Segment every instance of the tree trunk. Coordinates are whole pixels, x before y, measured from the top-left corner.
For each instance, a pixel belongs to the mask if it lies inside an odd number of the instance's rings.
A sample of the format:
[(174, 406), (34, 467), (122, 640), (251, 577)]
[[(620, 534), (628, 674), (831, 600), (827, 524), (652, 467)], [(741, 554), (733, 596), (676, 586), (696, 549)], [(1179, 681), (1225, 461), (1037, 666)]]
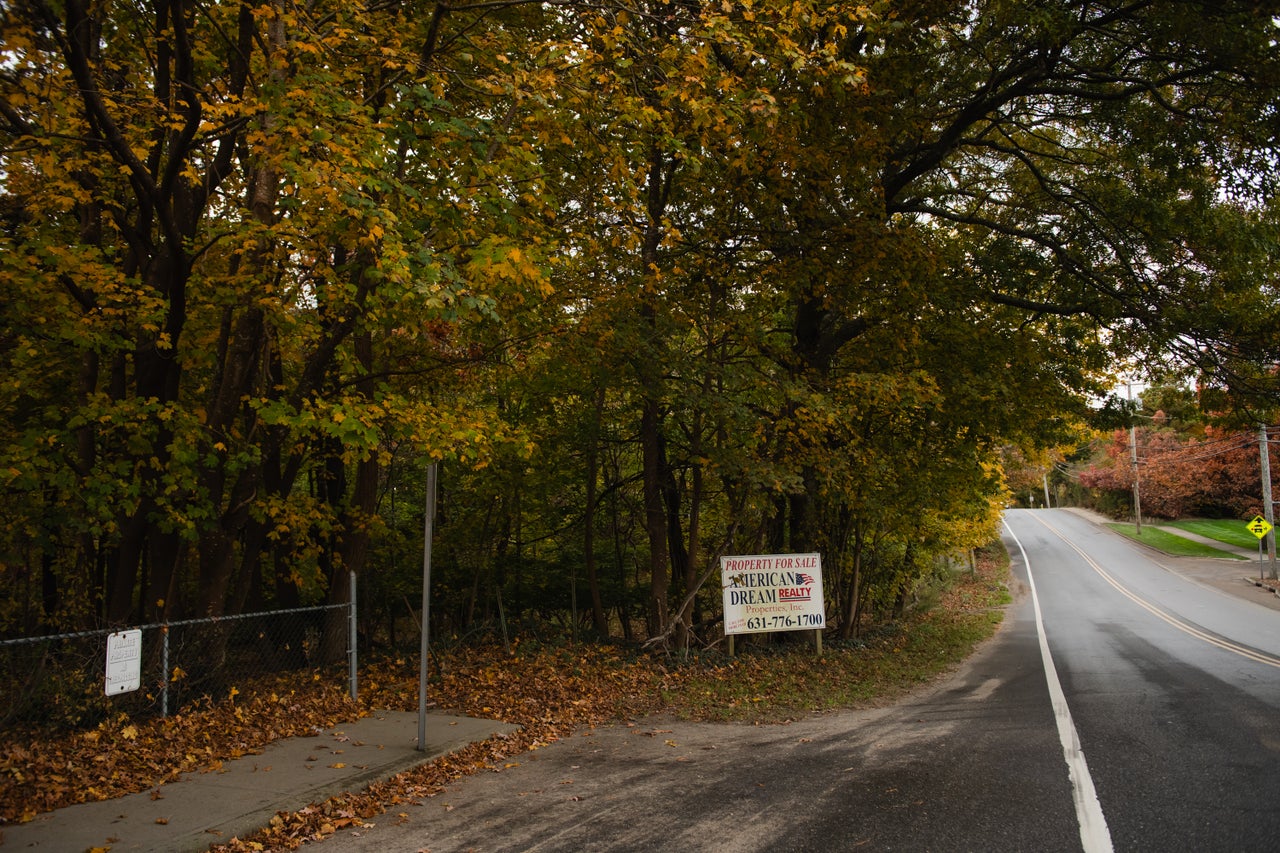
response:
[(608, 634), (608, 623), (603, 605), (598, 574), (598, 563), (595, 552), (595, 543), (597, 508), (597, 484), (599, 469), (599, 437), (605, 400), (605, 388), (602, 383), (597, 389), (591, 431), (588, 441), (586, 461), (586, 479), (584, 519), (584, 559), (590, 594), (593, 629), (598, 638), (606, 638)]
[[(689, 503), (690, 502), (687, 550), (684, 555), (683, 567), (684, 573), (684, 588), (687, 594), (695, 591), (698, 583), (698, 566), (700, 543), (700, 513), (703, 496), (703, 475), (699, 458), (701, 453), (695, 452)], [(691, 640), (691, 629), (698, 619), (697, 596), (688, 596), (687, 602), (678, 615), (679, 623), (676, 639), (678, 648), (688, 650)]]
[(841, 618), (838, 636), (842, 639), (851, 639), (857, 636), (860, 613), (861, 583), (861, 567), (863, 551), (863, 532), (861, 523), (855, 523), (851, 575), (845, 588), (841, 611)]
[(667, 522), (662, 492), (662, 462), (659, 402), (647, 396), (643, 403), (641, 426), (644, 507), (649, 551), (650, 583), (648, 631), (650, 637), (658, 636), (666, 630), (670, 575), (670, 567), (668, 553)]
[(608, 490), (610, 495), (611, 529), (613, 535), (614, 557), (618, 577), (619, 591), (618, 613), (624, 641), (628, 643), (635, 643), (635, 638), (631, 622), (630, 599), (625, 562), (626, 551), (624, 544), (617, 483), (621, 478), (616, 458), (612, 459), (611, 476), (614, 485)]

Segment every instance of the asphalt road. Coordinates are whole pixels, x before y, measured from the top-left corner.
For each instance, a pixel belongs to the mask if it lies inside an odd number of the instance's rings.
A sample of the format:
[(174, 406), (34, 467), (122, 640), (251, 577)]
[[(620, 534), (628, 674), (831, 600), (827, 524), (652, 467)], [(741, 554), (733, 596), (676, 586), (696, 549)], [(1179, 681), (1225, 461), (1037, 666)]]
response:
[(1116, 850), (1268, 851), (1280, 849), (1280, 811), (1275, 806), (1280, 787), (1280, 613), (1194, 582), (1167, 568), (1147, 551), (1068, 512), (1012, 512), (1007, 520), (1029, 555), (1053, 655)]
[(1280, 613), (1161, 568), (1146, 552), (1066, 511), (1011, 511), (1006, 540), (1014, 557), (1015, 597), (1001, 632), (952, 677), (889, 708), (825, 715), (782, 726), (688, 724), (661, 720), (590, 730), (516, 759), (500, 771), (472, 775), (435, 798), (378, 817), (376, 826), (331, 837), (323, 846), (336, 851), (733, 851), (1219, 851), (1280, 850), (1280, 636)]

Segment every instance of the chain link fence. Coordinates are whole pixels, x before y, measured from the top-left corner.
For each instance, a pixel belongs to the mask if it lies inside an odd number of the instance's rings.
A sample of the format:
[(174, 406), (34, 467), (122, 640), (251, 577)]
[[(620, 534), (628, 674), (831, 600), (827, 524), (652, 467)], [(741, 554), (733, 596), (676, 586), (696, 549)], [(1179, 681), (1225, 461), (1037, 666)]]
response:
[[(324, 668), (337, 674), (344, 655), (351, 698), (358, 698), (356, 605), (353, 591), (351, 603), (309, 607), (109, 629), (0, 640), (0, 726), (25, 725), (86, 728), (122, 711), (134, 718), (163, 717), (208, 698), (220, 698), (261, 676), (288, 671)], [(136, 665), (137, 688), (117, 693), (108, 672), (120, 664), (108, 661), (108, 647), (125, 631), (138, 632), (127, 651), (126, 670)]]

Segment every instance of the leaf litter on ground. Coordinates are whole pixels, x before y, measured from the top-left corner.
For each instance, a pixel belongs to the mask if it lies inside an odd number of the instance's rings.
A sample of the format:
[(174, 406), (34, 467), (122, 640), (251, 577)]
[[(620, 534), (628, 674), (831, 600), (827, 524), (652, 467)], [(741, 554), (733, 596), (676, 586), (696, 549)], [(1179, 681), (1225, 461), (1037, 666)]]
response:
[[(995, 631), (1007, 600), (1007, 561), (1002, 552), (987, 552), (974, 572), (957, 574), (934, 608), (907, 616), (855, 642), (829, 644), (820, 659), (805, 642), (754, 648), (732, 659), (716, 651), (688, 657), (641, 654), (610, 645), (561, 646), (531, 643), (453, 648), (433, 653), (431, 691), (436, 706), (451, 712), (516, 724), (519, 730), (473, 744), (383, 782), (289, 813), (279, 813), (259, 833), (212, 847), (216, 851), (289, 850), (347, 828), (358, 828), (377, 815), (436, 796), (455, 780), (481, 771), (506, 772), (520, 763), (510, 760), (584, 729), (664, 714), (688, 720), (782, 723), (807, 714), (888, 701), (952, 668)], [(153, 797), (163, 797), (161, 786), (185, 773), (207, 770), (227, 760), (257, 753), (275, 739), (311, 735), (377, 710), (417, 708), (417, 662), (401, 659), (369, 663), (361, 669), (361, 702), (351, 702), (337, 679), (317, 680), (310, 671), (277, 677), (268, 683), (238, 686), (234, 694), (166, 719), (140, 721), (118, 716), (89, 731), (61, 737), (10, 731), (0, 736), (0, 824), (30, 820), (40, 813), (78, 803), (151, 790)]]

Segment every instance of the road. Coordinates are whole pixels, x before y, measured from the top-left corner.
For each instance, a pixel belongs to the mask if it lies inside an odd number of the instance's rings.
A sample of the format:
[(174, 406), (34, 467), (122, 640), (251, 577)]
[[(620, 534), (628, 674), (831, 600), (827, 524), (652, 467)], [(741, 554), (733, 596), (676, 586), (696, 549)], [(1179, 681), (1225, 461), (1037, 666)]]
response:
[(1013, 512), (1007, 521), (1029, 556), (1051, 648), (1115, 850), (1280, 850), (1280, 812), (1273, 806), (1280, 787), (1280, 614), (1191, 581), (1163, 567), (1148, 552), (1067, 512)]
[(376, 826), (332, 837), (323, 845), (335, 851), (715, 851), (1169, 851), (1261, 851), (1280, 849), (1280, 620), (1280, 613), (1171, 572), (1144, 550), (1068, 511), (1010, 511), (1005, 540), (1014, 559), (1015, 597), (1000, 633), (952, 676), (892, 707), (825, 715), (781, 726), (691, 724), (662, 720), (590, 730), (511, 761), (512, 766), (463, 779), (441, 795), (377, 818)]

